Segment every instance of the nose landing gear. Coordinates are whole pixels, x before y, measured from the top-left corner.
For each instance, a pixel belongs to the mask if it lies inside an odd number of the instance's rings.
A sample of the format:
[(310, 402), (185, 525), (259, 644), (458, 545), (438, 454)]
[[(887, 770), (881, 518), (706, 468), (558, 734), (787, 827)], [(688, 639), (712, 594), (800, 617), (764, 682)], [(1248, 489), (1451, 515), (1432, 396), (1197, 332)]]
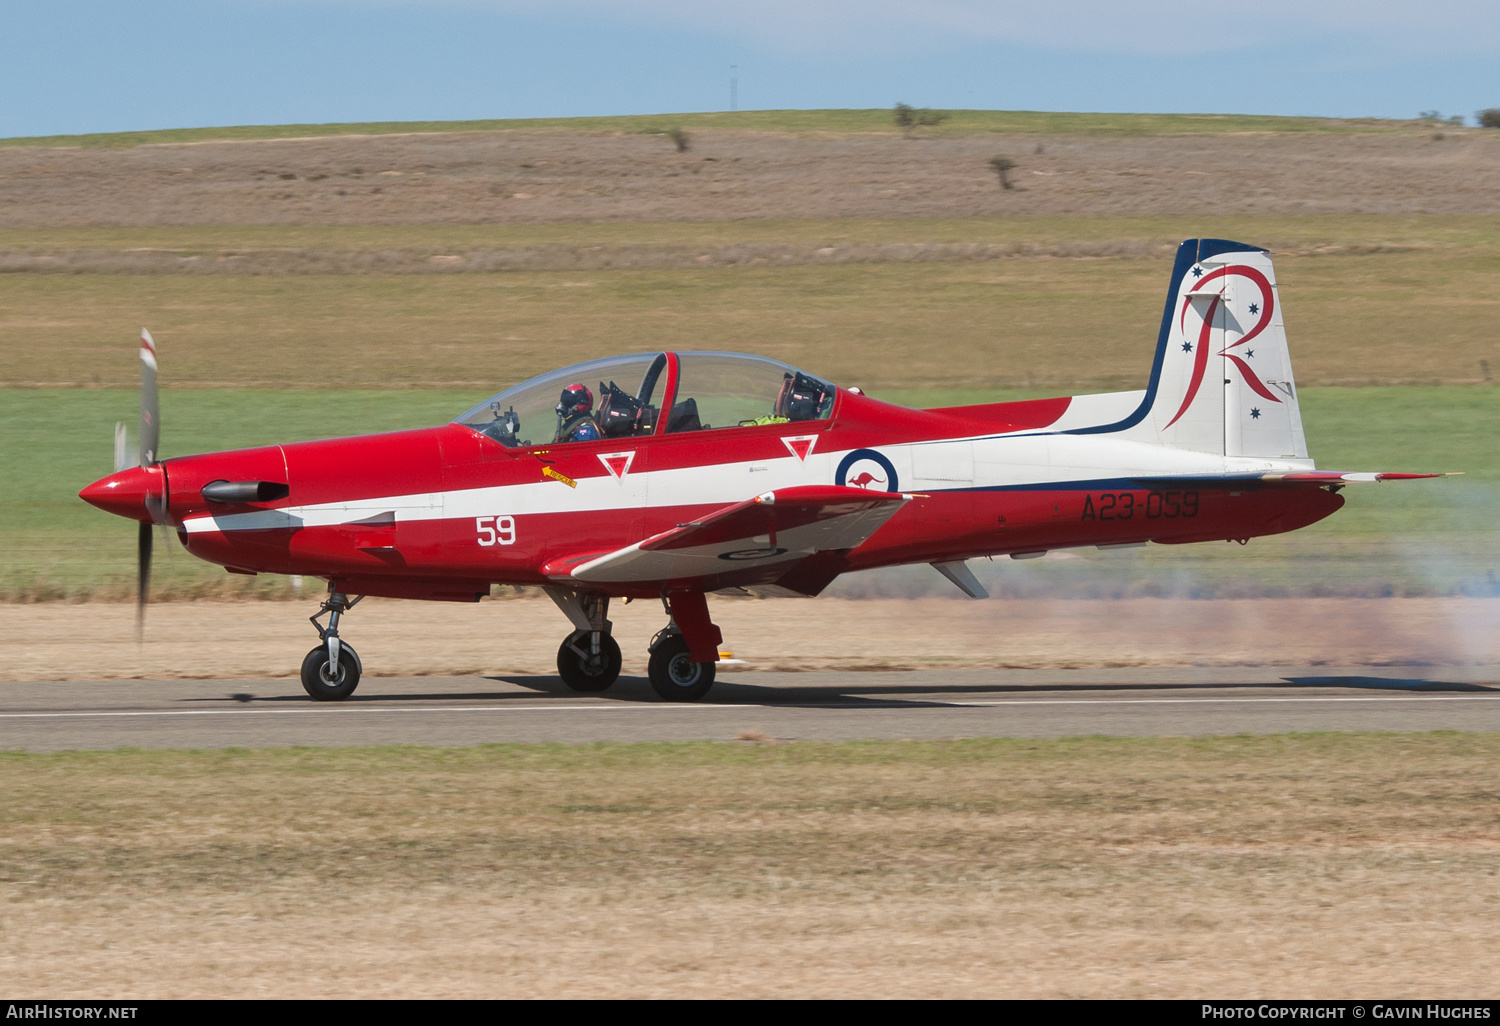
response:
[(611, 634), (612, 623), (607, 619), (609, 600), (608, 595), (580, 594), (550, 587), (545, 591), (578, 628), (563, 641), (557, 653), (557, 666), (559, 674), (570, 689), (580, 692), (603, 692), (617, 680), (623, 662), (621, 650)]
[[(341, 616), (363, 599), (361, 595), (351, 600), (330, 585), (329, 598), (321, 603), (319, 612), (309, 618), (320, 636), (320, 644), (307, 653), (302, 663), (300, 676), (304, 690), (316, 701), (342, 701), (355, 691), (362, 673), (362, 664), (353, 647), (343, 642), (338, 635), (338, 626)], [(325, 613), (330, 617), (326, 629), (318, 621)]]

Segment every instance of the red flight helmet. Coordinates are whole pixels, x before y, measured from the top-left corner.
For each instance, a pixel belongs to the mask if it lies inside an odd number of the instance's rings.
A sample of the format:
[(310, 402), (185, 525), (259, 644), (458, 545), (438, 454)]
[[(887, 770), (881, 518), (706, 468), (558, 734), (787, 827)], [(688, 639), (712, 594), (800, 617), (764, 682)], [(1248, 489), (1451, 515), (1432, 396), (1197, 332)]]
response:
[(588, 412), (592, 410), (593, 404), (593, 397), (591, 392), (583, 383), (575, 383), (569, 385), (562, 391), (559, 404), (556, 408), (556, 413), (565, 419), (572, 416), (577, 412)]

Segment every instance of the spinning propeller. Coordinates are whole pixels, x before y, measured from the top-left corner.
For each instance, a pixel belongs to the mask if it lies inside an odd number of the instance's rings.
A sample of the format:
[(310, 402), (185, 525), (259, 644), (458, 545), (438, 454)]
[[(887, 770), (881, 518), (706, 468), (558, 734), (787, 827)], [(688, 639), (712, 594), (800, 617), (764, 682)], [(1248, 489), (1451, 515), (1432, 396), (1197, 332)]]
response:
[(146, 489), (143, 503), (150, 521), (142, 521), (138, 528), (138, 576), (137, 617), (138, 631), (143, 630), (144, 615), (148, 597), (153, 543), (152, 524), (164, 524), (167, 508), (166, 477), (158, 462), (160, 430), (156, 350), (154, 340), (147, 329), (143, 328), (139, 353), (141, 364), (141, 386), (138, 441), (139, 467), (155, 470), (150, 482), (160, 487)]
[(145, 608), (148, 598), (153, 542), (152, 525), (167, 526), (168, 498), (166, 474), (158, 458), (160, 431), (156, 347), (150, 332), (142, 329), (140, 350), (141, 378), (138, 460), (136, 466), (128, 466), (124, 425), (117, 425), (115, 437), (116, 473), (89, 486), (79, 493), (81, 498), (102, 509), (138, 521), (138, 573), (137, 618), (138, 632), (143, 628)]

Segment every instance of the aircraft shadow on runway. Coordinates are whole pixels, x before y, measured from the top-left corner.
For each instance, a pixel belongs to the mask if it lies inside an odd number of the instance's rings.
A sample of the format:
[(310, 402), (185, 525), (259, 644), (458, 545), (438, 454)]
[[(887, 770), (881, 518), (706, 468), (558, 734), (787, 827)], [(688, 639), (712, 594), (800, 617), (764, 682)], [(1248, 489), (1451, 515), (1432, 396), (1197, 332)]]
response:
[(1500, 692), (1500, 688), (1472, 683), (1435, 681), (1419, 678), (1389, 678), (1370, 676), (1315, 676), (1311, 677), (1294, 677), (1282, 678), (1290, 685), (1302, 687), (1333, 687), (1363, 689), (1433, 692)]
[[(936, 695), (988, 690), (950, 686), (862, 688), (820, 686), (791, 689), (719, 681), (710, 696), (699, 704), (732, 705), (764, 705), (773, 704), (812, 706), (827, 703), (866, 705), (872, 707), (951, 707), (951, 702), (929, 701), (904, 697), (919, 693)], [(583, 695), (568, 688), (558, 676), (512, 676), (484, 678), (520, 686), (524, 691), (462, 691), (402, 693), (357, 693), (337, 705), (343, 706), (414, 702), (510, 702), (531, 701), (542, 694), (564, 699), (595, 698), (625, 703), (640, 703), (667, 706), (651, 689), (648, 678), (622, 675), (607, 692)], [(253, 696), (242, 693), (237, 695), (187, 698), (184, 702), (225, 703), (310, 704), (310, 699), (302, 695)]]
[[(1280, 682), (1040, 684), (907, 684), (894, 682), (866, 685), (811, 684), (805, 687), (772, 686), (721, 679), (704, 703), (719, 705), (790, 705), (809, 707), (832, 703), (844, 708), (947, 707), (964, 698), (1038, 695), (1047, 693), (1081, 697), (1093, 693), (1194, 693), (1256, 689), (1293, 691), (1312, 688), (1330, 688), (1428, 693), (1461, 692), (1500, 693), (1500, 688), (1464, 682), (1370, 676), (1301, 676), (1282, 678)], [(509, 675), (483, 678), (517, 686), (521, 691), (467, 691), (354, 694), (344, 704), (463, 701), (501, 703), (532, 700), (540, 694), (570, 699), (585, 697), (569, 689), (556, 675)], [(646, 677), (622, 675), (607, 692), (587, 696), (618, 702), (663, 704), (651, 689)], [(256, 696), (243, 695), (187, 699), (194, 702), (308, 703), (302, 695)]]
[[(867, 708), (940, 706), (949, 708), (954, 699), (1030, 695), (1061, 692), (1068, 695), (1082, 695), (1093, 692), (1126, 692), (1144, 694), (1164, 692), (1200, 693), (1217, 690), (1335, 688), (1433, 692), (1500, 692), (1500, 688), (1468, 683), (1420, 679), (1365, 676), (1287, 677), (1280, 682), (1120, 684), (1036, 685), (1000, 684), (941, 684), (933, 685), (896, 683), (835, 685), (814, 684), (803, 687), (759, 685), (738, 679), (719, 680), (705, 702), (730, 706), (736, 704), (817, 706), (824, 703)], [(603, 697), (626, 702), (659, 702), (645, 677), (622, 676)], [(575, 695), (555, 676), (511, 675), (493, 678), (536, 692), (566, 697)], [(504, 697), (520, 697), (515, 692)]]

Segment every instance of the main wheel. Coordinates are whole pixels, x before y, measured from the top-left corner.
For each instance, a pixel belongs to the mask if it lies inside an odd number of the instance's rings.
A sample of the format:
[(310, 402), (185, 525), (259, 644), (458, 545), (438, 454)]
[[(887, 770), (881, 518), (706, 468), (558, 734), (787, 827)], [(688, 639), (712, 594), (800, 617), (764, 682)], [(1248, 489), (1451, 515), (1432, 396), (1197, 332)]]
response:
[(649, 681), (656, 693), (666, 701), (687, 702), (700, 700), (709, 691), (715, 679), (715, 664), (692, 662), (687, 643), (681, 635), (671, 634), (657, 644), (651, 653), (648, 668)]
[(341, 641), (337, 672), (331, 672), (326, 644), (320, 644), (309, 652), (303, 660), (301, 668), (301, 681), (306, 692), (314, 699), (320, 701), (342, 701), (355, 691), (361, 677), (361, 663), (354, 649)]
[(557, 655), (557, 666), (559, 674), (570, 689), (580, 692), (600, 692), (610, 687), (618, 677), (623, 661), (618, 643), (608, 634), (601, 634), (598, 655), (591, 653), (590, 632), (576, 630), (562, 642)]

